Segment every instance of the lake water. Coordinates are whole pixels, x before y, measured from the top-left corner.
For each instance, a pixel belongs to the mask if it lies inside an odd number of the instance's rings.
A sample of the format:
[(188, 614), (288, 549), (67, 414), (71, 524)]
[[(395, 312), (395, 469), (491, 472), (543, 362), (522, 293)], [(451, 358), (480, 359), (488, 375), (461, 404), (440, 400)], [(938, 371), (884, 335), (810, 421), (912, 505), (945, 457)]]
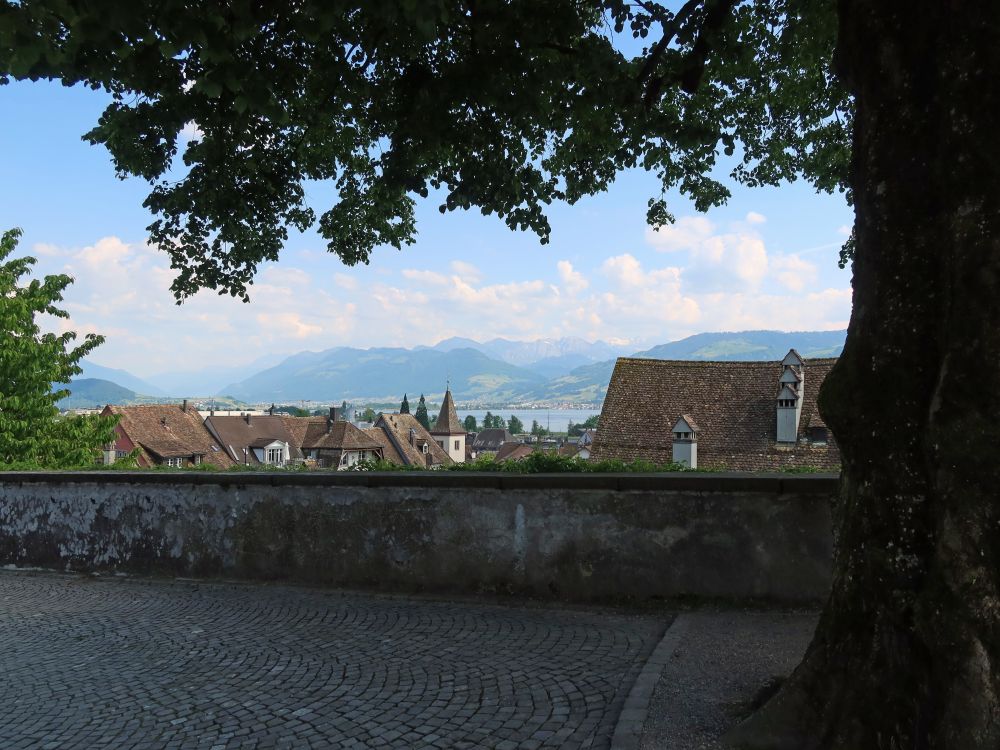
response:
[(540, 426), (544, 427), (553, 432), (566, 432), (570, 421), (576, 424), (583, 422), (592, 415), (600, 414), (600, 410), (572, 409), (507, 409), (473, 410), (457, 408), (458, 417), (462, 420), (470, 414), (476, 418), (478, 426), (482, 427), (482, 421), (488, 410), (494, 415), (500, 415), (506, 422), (512, 415), (516, 415), (524, 425), (526, 431), (530, 431), (533, 420), (537, 420)]

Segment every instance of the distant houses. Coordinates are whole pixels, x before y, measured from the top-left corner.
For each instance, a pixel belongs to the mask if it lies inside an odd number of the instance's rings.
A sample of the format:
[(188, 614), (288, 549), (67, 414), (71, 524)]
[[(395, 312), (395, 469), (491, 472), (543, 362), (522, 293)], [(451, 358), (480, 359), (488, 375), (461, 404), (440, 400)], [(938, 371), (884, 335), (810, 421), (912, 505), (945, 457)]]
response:
[(496, 455), (504, 444), (514, 442), (514, 436), (505, 428), (490, 428), (478, 432), (472, 442), (472, 447), (477, 455), (491, 454)]
[(808, 467), (832, 471), (840, 466), (840, 453), (818, 411), (815, 397), (837, 359), (805, 360), (793, 349), (780, 361), (708, 362), (620, 358), (616, 363), (600, 418), (600, 428), (593, 440), (591, 460), (618, 459), (626, 461), (642, 459), (660, 463), (676, 462), (695, 468), (761, 472)]
[(110, 464), (134, 452), (139, 467), (164, 466), (178, 468), (206, 465), (224, 469), (233, 466), (235, 462), (205, 426), (198, 412), (185, 401), (181, 404), (130, 406), (106, 406), (102, 413), (118, 415), (119, 421), (115, 428), (115, 441), (104, 449), (103, 463)]
[(105, 448), (101, 461), (107, 465), (135, 453), (139, 467), (161, 466), (183, 468), (210, 464), (217, 468), (244, 466), (266, 469), (300, 465), (308, 468), (349, 469), (363, 462), (384, 461), (403, 466), (437, 467), (464, 461), (466, 434), (457, 416), (452, 396), (448, 390), (432, 435), (412, 414), (381, 414), (372, 427), (362, 429), (348, 421), (339, 408), (331, 408), (328, 416), (295, 417), (267, 412), (202, 415), (187, 403), (144, 406), (107, 406), (103, 412), (120, 416), (115, 442)]

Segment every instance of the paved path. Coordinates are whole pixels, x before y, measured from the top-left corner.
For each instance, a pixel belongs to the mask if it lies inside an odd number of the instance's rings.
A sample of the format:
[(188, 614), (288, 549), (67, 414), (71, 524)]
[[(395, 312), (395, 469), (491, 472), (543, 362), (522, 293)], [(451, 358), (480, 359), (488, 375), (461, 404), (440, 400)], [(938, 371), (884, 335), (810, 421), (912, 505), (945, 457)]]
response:
[(169, 583), (137, 580), (111, 581), (68, 576), (0, 571), (0, 748), (357, 748), (607, 748), (628, 690), (667, 624), (663, 616), (373, 596), (277, 586)]
[[(723, 750), (721, 736), (750, 713), (750, 705), (766, 686), (773, 685), (789, 675), (801, 659), (812, 637), (818, 618), (815, 612), (793, 613), (724, 611), (719, 612), (703, 611), (679, 615), (662, 641), (652, 662), (660, 662), (663, 667), (647, 708), (645, 723), (637, 745), (642, 750)], [(664, 659), (655, 658), (665, 652)]]

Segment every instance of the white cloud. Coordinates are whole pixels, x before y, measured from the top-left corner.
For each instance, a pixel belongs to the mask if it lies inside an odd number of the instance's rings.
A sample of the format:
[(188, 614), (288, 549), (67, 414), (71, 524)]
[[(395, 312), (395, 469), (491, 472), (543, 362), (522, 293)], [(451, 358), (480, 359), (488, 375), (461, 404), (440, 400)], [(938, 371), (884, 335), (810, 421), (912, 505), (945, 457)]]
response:
[(851, 226), (845, 224), (837, 228), (837, 232), (841, 235), (846, 237), (850, 235), (852, 230)]
[(687, 289), (701, 291), (729, 290), (734, 291), (755, 289), (768, 273), (768, 257), (764, 242), (752, 227), (735, 225), (734, 231), (717, 233), (713, 224), (703, 216), (681, 217), (674, 225), (664, 226), (657, 230), (649, 228), (646, 233), (647, 242), (661, 252), (687, 252), (689, 260), (683, 264), (685, 269), (684, 279)]
[(566, 260), (562, 260), (557, 263), (557, 269), (565, 290), (571, 295), (575, 295), (587, 288), (590, 284), (585, 277), (579, 272), (575, 270), (570, 262)]
[(482, 274), (477, 267), (469, 263), (460, 260), (456, 260), (451, 262), (450, 266), (452, 270), (464, 280), (469, 283), (475, 284), (482, 280)]
[(192, 140), (199, 140), (203, 138), (204, 134), (199, 127), (194, 121), (189, 121), (180, 131), (179, 135), (182, 142), (188, 142)]
[(818, 277), (818, 269), (814, 264), (804, 260), (796, 253), (784, 256), (778, 256), (771, 259), (771, 266), (779, 283), (792, 290), (798, 292), (804, 291), (807, 286), (815, 283)]
[(661, 252), (674, 252), (684, 250), (695, 250), (714, 232), (714, 225), (706, 218), (702, 216), (681, 217), (673, 224), (664, 225), (658, 229), (646, 228), (646, 239), (655, 249)]
[(767, 221), (766, 217), (758, 212), (750, 211), (745, 215), (745, 221), (750, 224), (762, 224)]
[(65, 305), (72, 319), (50, 321), (53, 329), (105, 333), (108, 342), (92, 355), (101, 364), (128, 369), (141, 376), (212, 365), (248, 363), (267, 351), (283, 354), (341, 346), (411, 346), (459, 335), (485, 341), (496, 336), (517, 339), (569, 336), (660, 343), (701, 331), (755, 328), (810, 329), (843, 327), (850, 315), (850, 289), (817, 289), (817, 269), (797, 254), (768, 258), (762, 239), (751, 230), (716, 233), (712, 225), (700, 218), (679, 222), (679, 234), (651, 239), (671, 246), (670, 264), (661, 265), (625, 251), (607, 257), (595, 273), (587, 274), (565, 259), (537, 265), (499, 283), (483, 283), (481, 269), (458, 260), (444, 270), (376, 268), (317, 272), (313, 261), (294, 256), (303, 267), (269, 264), (261, 270), (249, 304), (204, 290), (177, 307), (169, 288), (175, 274), (166, 256), (142, 243), (129, 243), (111, 235), (83, 248), (52, 247), (39, 261), (39, 273), (67, 272), (77, 280), (67, 289)]
[(352, 276), (341, 273), (334, 273), (334, 283), (341, 288), (352, 292), (358, 288), (358, 280)]

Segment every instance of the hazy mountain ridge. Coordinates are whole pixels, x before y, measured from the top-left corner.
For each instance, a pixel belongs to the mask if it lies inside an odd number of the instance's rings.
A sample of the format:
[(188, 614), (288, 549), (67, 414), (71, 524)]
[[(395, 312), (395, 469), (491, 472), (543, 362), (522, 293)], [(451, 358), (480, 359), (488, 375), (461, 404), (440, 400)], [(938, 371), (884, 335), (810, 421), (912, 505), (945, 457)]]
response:
[(168, 395), (155, 385), (130, 373), (126, 370), (106, 367), (94, 363), (87, 359), (82, 359), (80, 363), (82, 371), (75, 380), (100, 380), (112, 383), (139, 394), (154, 396), (163, 396)]
[(56, 402), (56, 406), (61, 409), (100, 408), (108, 404), (117, 404), (128, 403), (137, 399), (137, 393), (121, 386), (111, 381), (95, 378), (81, 378), (72, 381), (64, 387), (70, 390), (70, 395)]
[(322, 352), (296, 355), (273, 367), (226, 387), (223, 393), (249, 401), (271, 400), (291, 402), (303, 399), (325, 401), (373, 399), (394, 399), (406, 392), (413, 400), (421, 394), (443, 394), (449, 380), (453, 391), (467, 401), (483, 398), (504, 400), (540, 385), (545, 379), (536, 373), (493, 359), (476, 350), (462, 348), (450, 350), (387, 348), (357, 349), (340, 347)]
[[(536, 402), (559, 403), (598, 403), (603, 400), (618, 355), (588, 363), (586, 350), (536, 359), (530, 367), (517, 366), (480, 350), (486, 345), (460, 346), (472, 339), (451, 338), (430, 347), (422, 346), (409, 349), (394, 347), (363, 349), (340, 346), (319, 352), (300, 352), (256, 373), (250, 365), (243, 369), (244, 377), (216, 390), (215, 395), (230, 395), (248, 402), (293, 403), (302, 400), (391, 402), (400, 399), (405, 391), (413, 401), (422, 393), (437, 400), (443, 392), (447, 378), (458, 401), (498, 404)], [(846, 331), (788, 332), (766, 330), (699, 334), (631, 354), (643, 358), (694, 360), (780, 360), (790, 348), (796, 348), (805, 359), (836, 356), (841, 352)], [(510, 344), (526, 344), (518, 356), (532, 356), (549, 351), (553, 341), (570, 342), (566, 348), (573, 348), (572, 339), (514, 342), (494, 338), (490, 343), (502, 348)], [(172, 396), (213, 396), (212, 390), (203, 388)], [(584, 363), (569, 370), (570, 366), (583, 359)], [(515, 348), (507, 348), (510, 357)], [(605, 341), (596, 343), (609, 348)]]

